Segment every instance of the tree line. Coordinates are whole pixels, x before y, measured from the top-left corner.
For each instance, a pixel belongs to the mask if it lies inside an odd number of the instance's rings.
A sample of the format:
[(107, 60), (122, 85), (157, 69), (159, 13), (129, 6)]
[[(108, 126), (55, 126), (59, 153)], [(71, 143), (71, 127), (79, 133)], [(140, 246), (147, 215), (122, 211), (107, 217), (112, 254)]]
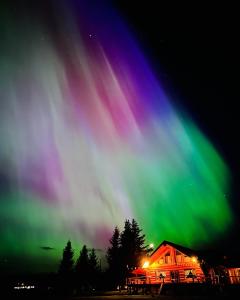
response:
[(141, 265), (141, 261), (147, 254), (149, 249), (145, 242), (145, 235), (135, 219), (130, 220), (126, 219), (124, 224), (124, 228), (121, 232), (117, 226), (114, 228), (112, 236), (110, 240), (110, 245), (107, 250), (106, 257), (108, 266), (106, 270), (101, 270), (100, 260), (97, 257), (95, 249), (88, 249), (86, 245), (83, 245), (78, 258), (74, 263), (74, 252), (72, 247), (70, 239), (63, 251), (63, 255), (58, 272), (60, 280), (60, 287), (71, 290), (72, 288), (78, 293), (98, 289), (113, 289), (120, 288), (125, 285), (126, 278), (134, 268), (136, 268)]

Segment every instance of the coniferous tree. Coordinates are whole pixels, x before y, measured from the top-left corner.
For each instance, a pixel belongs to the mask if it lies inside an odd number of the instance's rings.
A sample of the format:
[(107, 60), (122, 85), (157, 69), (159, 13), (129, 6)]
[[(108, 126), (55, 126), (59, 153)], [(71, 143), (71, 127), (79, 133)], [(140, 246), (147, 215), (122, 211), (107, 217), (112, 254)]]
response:
[(92, 248), (89, 255), (89, 265), (91, 272), (95, 272), (95, 271), (99, 270), (99, 266), (98, 261), (95, 250), (96, 249)]
[(132, 239), (134, 251), (133, 256), (132, 267), (137, 267), (141, 265), (141, 262), (143, 258), (147, 253), (148, 251), (146, 246), (145, 245), (145, 234), (142, 234), (142, 230), (139, 226), (135, 219), (132, 219), (131, 227), (132, 235)]
[(88, 289), (89, 283), (89, 264), (88, 251), (86, 245), (84, 245), (81, 250), (80, 253), (79, 257), (77, 260), (75, 267), (75, 271), (77, 288), (80, 290), (84, 290)]
[(67, 244), (63, 251), (63, 256), (60, 265), (59, 270), (59, 274), (68, 276), (68, 275), (72, 273), (73, 269), (73, 263), (74, 265), (73, 257), (74, 253), (72, 248), (70, 240), (67, 243)]
[(124, 229), (120, 236), (120, 254), (122, 266), (123, 270), (124, 268), (124, 273), (131, 267), (132, 263), (134, 250), (133, 243), (133, 237), (132, 233), (131, 224), (129, 220), (127, 219), (125, 220)]
[(127, 218), (124, 224), (124, 230), (120, 233), (117, 227), (114, 230), (113, 236), (110, 240), (111, 245), (108, 249), (107, 254), (107, 259), (109, 266), (110, 280), (115, 283), (115, 287), (118, 284), (123, 285), (126, 278), (134, 268), (141, 266), (142, 257), (147, 254), (147, 248), (145, 245), (145, 236), (134, 218), (131, 223)]
[(120, 232), (118, 228), (119, 227), (115, 227), (113, 234), (110, 240), (110, 242), (111, 246), (108, 248), (107, 253), (107, 259), (109, 266), (110, 269), (115, 269), (116, 265), (118, 265), (119, 258), (120, 240)]
[(147, 253), (145, 243), (145, 236), (139, 226), (135, 219), (132, 219), (132, 223), (128, 220), (125, 221), (124, 229), (120, 237), (120, 254), (122, 266), (122, 280), (125, 280), (131, 270), (141, 265), (141, 261), (144, 255)]
[(92, 286), (96, 288), (98, 282), (98, 278), (100, 275), (100, 269), (98, 261), (95, 250), (96, 249), (92, 248), (89, 254), (89, 282), (90, 282)]
[(121, 264), (120, 249), (120, 232), (118, 228), (119, 227), (115, 227), (113, 234), (110, 240), (110, 242), (111, 246), (108, 248), (107, 253), (107, 261), (109, 266), (108, 273), (110, 274), (109, 279), (111, 283), (112, 287), (116, 287), (119, 283), (121, 276), (122, 269), (121, 268), (122, 262)]
[(83, 245), (83, 246), (80, 252), (79, 258), (77, 260), (75, 268), (76, 273), (81, 274), (85, 273), (86, 275), (89, 271), (89, 264), (88, 251), (86, 245)]
[(58, 289), (61, 294), (68, 294), (68, 295), (72, 292), (73, 286), (73, 263), (74, 265), (73, 257), (74, 253), (70, 241), (68, 241), (66, 246), (63, 251), (63, 256), (58, 270), (59, 276)]

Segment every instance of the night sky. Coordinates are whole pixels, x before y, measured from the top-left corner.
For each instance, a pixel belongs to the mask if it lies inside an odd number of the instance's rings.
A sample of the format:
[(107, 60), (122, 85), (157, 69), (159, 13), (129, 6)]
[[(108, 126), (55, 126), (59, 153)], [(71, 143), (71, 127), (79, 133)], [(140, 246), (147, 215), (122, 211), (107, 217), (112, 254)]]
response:
[(158, 77), (177, 97), (176, 101), (192, 114), (198, 125), (211, 139), (228, 162), (236, 175), (239, 164), (238, 155), (239, 151), (238, 134), (238, 101), (239, 97), (238, 78), (239, 61), (238, 56), (238, 21), (234, 12), (234, 7), (222, 6), (207, 6), (189, 7), (190, 12), (183, 6), (178, 6), (174, 9), (162, 1), (150, 1), (149, 6), (141, 0), (138, 6), (134, 0), (130, 6), (128, 1), (117, 1), (118, 5), (131, 28), (137, 36), (138, 41), (141, 45)]
[(160, 1), (44, 1), (39, 3), (28, 1), (2, 1), (0, 9), (0, 33), (1, 37), (0, 60), (0, 138), (1, 142), (0, 153), (0, 263), (4, 269), (55, 270), (67, 240), (71, 238), (76, 256), (83, 244), (104, 251), (115, 225), (122, 226), (125, 218), (135, 218), (144, 230), (148, 243), (152, 242), (156, 245), (164, 239), (194, 248), (227, 248), (229, 241), (234, 240), (236, 245), (235, 252), (240, 250), (238, 238), (239, 227), (239, 143), (237, 98), (238, 100), (237, 27), (235, 15), (228, 7), (199, 7), (191, 8), (167, 6)]
[(151, 62), (152, 67), (161, 81), (169, 92), (175, 96), (173, 101), (179, 106), (187, 110), (200, 128), (214, 144), (231, 169), (232, 183), (229, 198), (236, 215), (236, 228), (233, 234), (235, 242), (238, 243), (240, 205), (239, 204), (239, 173), (240, 169), (239, 156), (240, 151), (239, 134), (239, 66), (239, 59), (238, 32), (239, 22), (234, 5), (209, 5), (186, 5), (182, 3), (174, 6), (163, 1), (139, 1), (132, 1), (130, 6), (128, 1), (117, 1), (118, 7), (123, 13), (125, 18)]

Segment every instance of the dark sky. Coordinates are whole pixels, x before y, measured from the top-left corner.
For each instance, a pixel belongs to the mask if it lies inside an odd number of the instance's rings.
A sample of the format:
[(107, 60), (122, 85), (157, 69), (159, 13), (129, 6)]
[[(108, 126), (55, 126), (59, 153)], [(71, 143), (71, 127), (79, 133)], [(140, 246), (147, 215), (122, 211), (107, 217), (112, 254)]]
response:
[(149, 60), (158, 77), (171, 95), (175, 105), (180, 106), (190, 114), (200, 128), (218, 150), (229, 166), (232, 176), (232, 185), (231, 192), (228, 196), (236, 216), (235, 224), (231, 234), (228, 239), (238, 241), (240, 208), (239, 201), (239, 143), (239, 111), (238, 107), (239, 97), (239, 50), (237, 46), (239, 37), (239, 23), (236, 13), (238, 8), (229, 6), (211, 5), (190, 7), (179, 5), (168, 4), (164, 1), (119, 1), (115, 2), (136, 37)]

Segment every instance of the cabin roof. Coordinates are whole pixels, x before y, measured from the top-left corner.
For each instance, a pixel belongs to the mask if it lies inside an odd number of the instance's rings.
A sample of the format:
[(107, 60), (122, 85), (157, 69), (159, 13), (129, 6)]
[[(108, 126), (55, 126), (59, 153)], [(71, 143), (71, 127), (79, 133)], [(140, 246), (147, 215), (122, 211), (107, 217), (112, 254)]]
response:
[(232, 267), (240, 267), (240, 255), (234, 255), (230, 254), (227, 255), (215, 250), (214, 251), (208, 250), (202, 251), (204, 250), (195, 250), (176, 244), (175, 243), (164, 240), (155, 250), (151, 255), (151, 257), (153, 257), (161, 246), (166, 245), (172, 246), (173, 247), (184, 254), (188, 256), (196, 256), (202, 259), (210, 265), (213, 266), (222, 265), (229, 268)]
[(169, 245), (173, 247), (179, 251), (189, 256), (191, 256), (198, 255), (198, 251), (193, 250), (189, 248), (176, 244), (175, 243), (164, 240), (155, 250), (151, 255), (152, 256), (156, 253), (161, 246), (165, 245)]

